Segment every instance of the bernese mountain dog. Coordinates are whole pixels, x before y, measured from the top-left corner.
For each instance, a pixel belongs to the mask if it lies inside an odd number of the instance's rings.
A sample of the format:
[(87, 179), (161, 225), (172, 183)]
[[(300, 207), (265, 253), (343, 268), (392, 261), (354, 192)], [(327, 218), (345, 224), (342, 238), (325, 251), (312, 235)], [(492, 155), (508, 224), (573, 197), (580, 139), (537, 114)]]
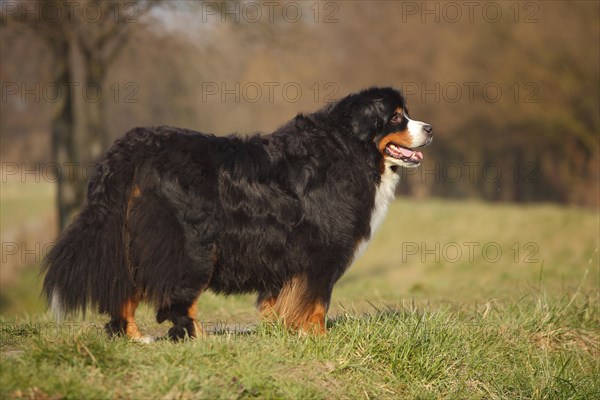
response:
[(325, 319), (334, 285), (363, 250), (383, 220), (399, 179), (398, 168), (419, 166), (424, 157), (417, 149), (432, 142), (432, 126), (411, 119), (403, 95), (393, 88), (372, 88), (350, 95), (311, 114), (300, 114), (269, 135), (219, 137), (175, 127), (135, 128), (116, 141), (95, 166), (89, 182), (86, 204), (46, 257), (43, 292), (56, 314), (83, 312), (90, 306), (111, 317), (106, 330), (144, 343), (152, 339), (140, 332), (133, 317), (141, 300), (155, 306), (158, 323), (168, 320), (174, 325), (167, 333), (171, 339), (195, 337), (203, 333), (196, 319), (196, 302), (206, 289), (220, 294), (258, 293), (257, 308), (265, 318), (280, 318), (287, 327), (317, 334), (325, 332)]

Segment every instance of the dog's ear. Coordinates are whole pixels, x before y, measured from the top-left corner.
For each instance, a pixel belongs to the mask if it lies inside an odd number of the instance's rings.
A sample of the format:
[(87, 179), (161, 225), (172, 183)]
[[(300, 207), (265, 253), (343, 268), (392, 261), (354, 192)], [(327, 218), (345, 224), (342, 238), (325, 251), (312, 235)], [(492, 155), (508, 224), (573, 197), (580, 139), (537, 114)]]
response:
[(384, 109), (383, 104), (381, 99), (369, 99), (367, 100), (359, 101), (353, 105), (351, 113), (351, 129), (354, 135), (361, 140), (366, 141), (371, 139), (384, 127), (384, 119), (383, 115)]

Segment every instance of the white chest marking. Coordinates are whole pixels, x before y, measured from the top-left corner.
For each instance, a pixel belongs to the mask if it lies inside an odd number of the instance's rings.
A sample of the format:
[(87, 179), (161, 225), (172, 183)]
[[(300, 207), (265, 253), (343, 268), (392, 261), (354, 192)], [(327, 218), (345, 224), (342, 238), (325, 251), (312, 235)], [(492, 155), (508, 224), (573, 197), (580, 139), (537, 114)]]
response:
[(376, 190), (374, 206), (371, 216), (370, 226), (371, 230), (369, 238), (362, 240), (356, 249), (353, 258), (353, 262), (365, 251), (369, 243), (381, 225), (387, 213), (389, 206), (395, 195), (395, 190), (400, 178), (400, 176), (392, 171), (388, 165), (386, 165), (384, 174), (382, 175), (380, 183)]

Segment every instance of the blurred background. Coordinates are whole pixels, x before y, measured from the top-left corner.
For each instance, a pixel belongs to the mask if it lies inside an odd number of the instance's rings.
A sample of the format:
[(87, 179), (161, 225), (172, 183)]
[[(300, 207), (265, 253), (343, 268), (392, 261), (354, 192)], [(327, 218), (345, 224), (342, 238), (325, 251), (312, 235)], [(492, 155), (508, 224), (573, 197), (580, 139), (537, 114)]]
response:
[[(514, 232), (546, 230), (560, 233), (563, 225), (576, 220), (571, 240), (577, 243), (576, 257), (560, 248), (561, 239), (554, 236), (547, 246), (535, 241), (542, 250), (554, 248), (565, 261), (597, 262), (598, 237), (600, 112), (599, 2), (593, 1), (486, 2), (396, 1), (281, 1), (27, 1), (1, 1), (0, 115), (2, 172), (1, 201), (2, 265), (0, 272), (0, 312), (6, 315), (43, 310), (38, 298), (37, 267), (49, 246), (83, 201), (88, 167), (112, 142), (132, 127), (168, 124), (218, 134), (270, 132), (300, 112), (311, 112), (352, 92), (371, 86), (388, 85), (404, 90), (412, 117), (434, 125), (435, 143), (424, 151), (426, 162), (417, 170), (404, 171), (398, 193), (402, 205), (394, 215), (412, 211), (411, 204), (429, 204), (442, 216), (446, 208), (467, 219), (474, 208), (479, 221), (501, 221), (505, 207), (516, 210)], [(518, 225), (520, 212), (527, 213), (543, 208), (539, 221), (552, 221), (543, 226)], [(490, 241), (505, 228), (485, 228)], [(521, 250), (529, 238), (521, 237)], [(454, 239), (466, 238), (457, 231)]]

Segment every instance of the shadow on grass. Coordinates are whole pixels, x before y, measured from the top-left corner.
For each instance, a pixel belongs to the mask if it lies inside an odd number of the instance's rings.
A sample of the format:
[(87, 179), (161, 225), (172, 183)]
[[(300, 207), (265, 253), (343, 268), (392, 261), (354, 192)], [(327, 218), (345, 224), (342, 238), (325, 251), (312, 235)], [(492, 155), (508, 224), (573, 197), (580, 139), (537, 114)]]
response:
[[(297, 331), (293, 329), (286, 328), (281, 321), (275, 321), (273, 322), (228, 323), (224, 322), (201, 322), (201, 324), (204, 334), (208, 336), (236, 336), (279, 335), (283, 333), (295, 335)], [(416, 313), (414, 310), (386, 308), (387, 309), (376, 309), (373, 313), (349, 314), (336, 315), (328, 318), (326, 323), (326, 327), (328, 331), (336, 329), (343, 329), (344, 326), (358, 323), (361, 324), (367, 324), (373, 321), (394, 320), (400, 322), (410, 319), (414, 320)], [(155, 337), (155, 341), (169, 341), (167, 334)]]

